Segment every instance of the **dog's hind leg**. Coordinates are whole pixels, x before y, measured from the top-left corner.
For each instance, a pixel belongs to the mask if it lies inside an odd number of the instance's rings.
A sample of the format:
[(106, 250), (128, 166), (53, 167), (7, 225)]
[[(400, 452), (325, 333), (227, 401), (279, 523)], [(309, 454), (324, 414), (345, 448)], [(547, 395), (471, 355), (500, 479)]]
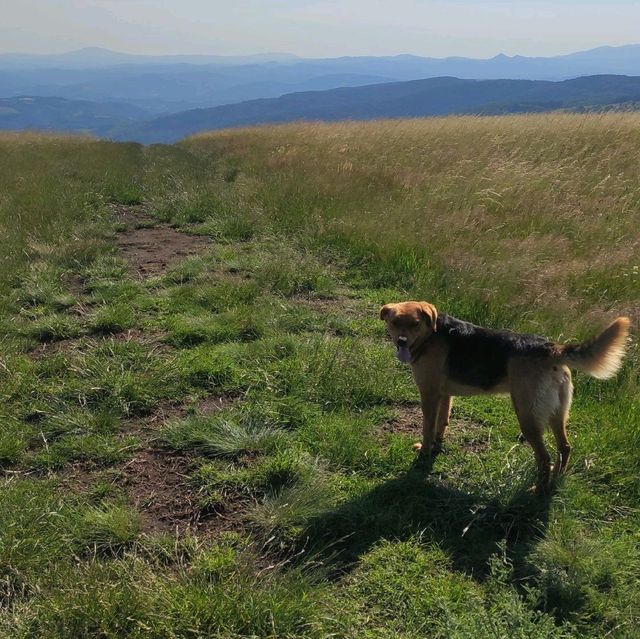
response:
[(568, 368), (563, 367), (562, 378), (560, 382), (559, 391), (560, 405), (559, 409), (550, 416), (549, 422), (557, 444), (557, 462), (554, 470), (556, 474), (560, 474), (565, 471), (570, 457), (571, 447), (567, 435), (566, 426), (569, 415), (573, 392), (573, 387), (571, 381), (571, 374)]
[(542, 494), (548, 491), (551, 471), (551, 458), (544, 442), (544, 432), (546, 424), (552, 411), (550, 407), (554, 404), (550, 401), (548, 378), (544, 375), (539, 375), (537, 370), (526, 369), (523, 365), (523, 370), (514, 371), (513, 379), (517, 380), (511, 387), (511, 396), (513, 404), (520, 426), (522, 434), (533, 450), (537, 467), (537, 479), (534, 491), (538, 494)]
[(531, 446), (533, 450), (537, 467), (537, 479), (534, 491), (538, 494), (543, 494), (548, 490), (549, 486), (551, 470), (551, 457), (545, 445), (543, 436), (544, 430), (544, 424), (530, 415), (518, 416), (521, 430), (526, 440)]

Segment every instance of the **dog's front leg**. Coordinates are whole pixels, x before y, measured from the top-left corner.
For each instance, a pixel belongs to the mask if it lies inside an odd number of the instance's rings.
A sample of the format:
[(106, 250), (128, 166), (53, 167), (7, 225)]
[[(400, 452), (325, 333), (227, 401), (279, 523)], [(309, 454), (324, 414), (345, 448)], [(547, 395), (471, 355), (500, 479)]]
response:
[(440, 452), (442, 448), (447, 428), (449, 424), (452, 402), (452, 396), (446, 395), (440, 400), (439, 405), (434, 445), (435, 445), (436, 452)]
[(441, 404), (440, 399), (437, 395), (426, 392), (421, 394), (421, 401), (423, 417), (422, 442), (414, 446), (415, 449), (420, 451), (421, 456), (428, 458), (432, 455), (436, 434), (436, 430), (438, 419), (439, 408)]

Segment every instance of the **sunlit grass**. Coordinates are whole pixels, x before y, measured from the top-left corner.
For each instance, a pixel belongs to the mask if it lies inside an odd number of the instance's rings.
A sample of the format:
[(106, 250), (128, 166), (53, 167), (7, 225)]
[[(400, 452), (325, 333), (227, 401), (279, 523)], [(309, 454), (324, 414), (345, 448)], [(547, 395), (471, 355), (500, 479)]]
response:
[[(443, 311), (484, 324), (538, 332), (561, 340), (589, 335), (615, 314), (629, 313), (637, 327), (640, 116), (631, 113), (440, 119), (326, 124), (309, 123), (204, 134), (176, 146), (119, 145), (82, 138), (0, 134), (0, 224), (4, 233), (0, 279), (0, 470), (0, 635), (10, 637), (423, 637), (631, 637), (638, 623), (638, 363), (635, 345), (620, 376), (603, 384), (578, 374), (570, 428), (573, 451), (571, 467), (548, 500), (535, 500), (526, 491), (536, 473), (530, 449), (517, 441), (518, 425), (507, 397), (457, 399), (446, 447), (427, 476), (410, 447), (419, 433), (418, 397), (409, 371), (395, 360), (376, 312), (383, 303), (409, 297), (432, 300)], [(165, 224), (211, 239), (209, 249), (148, 280), (139, 279), (118, 254), (114, 238), (141, 225)], [(189, 512), (157, 533), (153, 507), (167, 498), (166, 486), (144, 464), (163, 461), (177, 486), (173, 510)], [(145, 220), (120, 222), (123, 210), (132, 217), (143, 200)]]
[(639, 227), (640, 194), (635, 157), (640, 138), (640, 114), (547, 114), (526, 116), (462, 117), (333, 124), (310, 123), (215, 132), (190, 138), (183, 146), (199, 154), (225, 158), (241, 171), (234, 190), (252, 190), (280, 228), (292, 228), (344, 253), (363, 275), (377, 285), (401, 287), (471, 319), (509, 321), (527, 329), (570, 336), (586, 331), (612, 310), (638, 317), (637, 277), (634, 268), (640, 262), (635, 229)]

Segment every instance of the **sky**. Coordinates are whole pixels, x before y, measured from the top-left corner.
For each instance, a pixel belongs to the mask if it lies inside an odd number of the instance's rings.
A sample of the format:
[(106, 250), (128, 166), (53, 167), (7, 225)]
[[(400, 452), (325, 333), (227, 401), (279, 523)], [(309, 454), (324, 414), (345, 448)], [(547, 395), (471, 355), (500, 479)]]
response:
[(103, 47), (123, 52), (145, 54), (204, 54), (237, 55), (271, 52), (285, 52), (307, 57), (332, 57), (344, 55), (391, 55), (403, 53), (439, 57), (451, 56), (490, 57), (499, 53), (529, 55), (555, 55), (607, 45), (640, 43), (640, 0), (489, 0), (234, 0), (0, 0), (0, 52), (59, 53), (88, 46)]

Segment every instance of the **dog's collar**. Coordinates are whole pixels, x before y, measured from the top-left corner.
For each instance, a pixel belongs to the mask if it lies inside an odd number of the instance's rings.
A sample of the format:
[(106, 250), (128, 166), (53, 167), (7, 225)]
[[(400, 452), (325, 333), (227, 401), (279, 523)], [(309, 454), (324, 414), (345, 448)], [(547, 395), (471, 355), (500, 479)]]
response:
[(426, 337), (415, 344), (410, 348), (411, 358), (411, 364), (415, 364), (425, 353), (427, 349), (429, 341), (433, 334), (432, 333)]

